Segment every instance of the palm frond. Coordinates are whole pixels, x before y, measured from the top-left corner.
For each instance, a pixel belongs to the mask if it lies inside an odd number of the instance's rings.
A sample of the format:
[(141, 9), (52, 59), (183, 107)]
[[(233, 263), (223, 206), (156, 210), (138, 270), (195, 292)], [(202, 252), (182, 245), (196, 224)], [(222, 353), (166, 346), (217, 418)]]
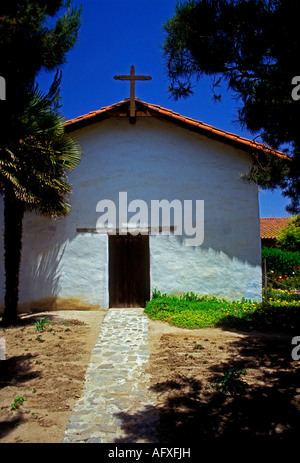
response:
[(68, 173), (77, 166), (81, 158), (81, 150), (79, 144), (65, 132), (64, 117), (50, 104), (49, 97), (36, 88), (32, 95), (30, 103), (23, 116), (23, 135), (21, 139), (15, 141), (13, 145), (1, 150), (0, 155), (0, 185), (12, 189), (16, 197), (25, 203), (29, 208), (51, 216), (66, 215), (70, 210), (70, 206), (67, 201), (67, 197), (71, 194), (71, 188), (67, 179)]

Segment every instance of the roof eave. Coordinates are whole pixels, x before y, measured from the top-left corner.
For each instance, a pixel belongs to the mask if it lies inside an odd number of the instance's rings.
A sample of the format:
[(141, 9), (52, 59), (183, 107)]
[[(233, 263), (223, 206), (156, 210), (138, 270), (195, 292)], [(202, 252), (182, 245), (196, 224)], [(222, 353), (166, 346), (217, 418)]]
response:
[[(188, 129), (206, 136), (218, 141), (225, 143), (243, 150), (251, 154), (255, 150), (286, 159), (291, 159), (286, 155), (267, 146), (217, 128), (194, 119), (182, 116), (180, 114), (159, 106), (143, 102), (136, 98), (137, 117), (141, 116), (145, 117), (149, 116), (160, 117), (170, 121)], [(129, 112), (130, 98), (118, 103), (108, 106), (102, 108), (71, 120), (65, 122), (65, 127), (67, 132), (72, 132), (87, 126), (112, 117), (129, 117)]]

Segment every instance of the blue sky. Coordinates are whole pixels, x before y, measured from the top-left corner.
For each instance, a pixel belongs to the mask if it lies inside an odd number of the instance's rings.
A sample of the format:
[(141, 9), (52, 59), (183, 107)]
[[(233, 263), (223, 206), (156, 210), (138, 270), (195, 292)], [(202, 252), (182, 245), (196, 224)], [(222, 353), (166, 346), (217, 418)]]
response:
[[(167, 19), (173, 16), (177, 0), (115, 0), (111, 2), (107, 0), (73, 0), (73, 6), (83, 6), (82, 22), (77, 43), (67, 57), (67, 63), (63, 69), (63, 77), (61, 86), (62, 112), (69, 119), (117, 102), (129, 97), (129, 83), (113, 80), (115, 74), (129, 74), (131, 65), (135, 66), (137, 74), (152, 75), (152, 81), (136, 82), (136, 96), (146, 102), (160, 105), (184, 115), (251, 139), (252, 135), (236, 124), (238, 103), (225, 91), (221, 103), (213, 103), (209, 80), (200, 81), (195, 88), (195, 95), (186, 100), (174, 101), (168, 93), (168, 80), (162, 50), (162, 45), (164, 37), (163, 24)], [(287, 202), (280, 193), (264, 191), (260, 195), (260, 217), (289, 217), (285, 209)], [(39, 82), (42, 89), (47, 90), (53, 75), (40, 75)]]

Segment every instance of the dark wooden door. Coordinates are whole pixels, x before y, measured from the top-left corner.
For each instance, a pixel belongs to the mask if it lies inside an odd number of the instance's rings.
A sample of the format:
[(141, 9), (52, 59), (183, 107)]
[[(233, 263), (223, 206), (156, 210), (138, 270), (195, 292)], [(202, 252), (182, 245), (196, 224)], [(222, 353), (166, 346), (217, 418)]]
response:
[(149, 243), (149, 236), (141, 235), (133, 236), (129, 234), (127, 235), (109, 235), (109, 303), (110, 307), (144, 307), (146, 302), (150, 297), (150, 266)]

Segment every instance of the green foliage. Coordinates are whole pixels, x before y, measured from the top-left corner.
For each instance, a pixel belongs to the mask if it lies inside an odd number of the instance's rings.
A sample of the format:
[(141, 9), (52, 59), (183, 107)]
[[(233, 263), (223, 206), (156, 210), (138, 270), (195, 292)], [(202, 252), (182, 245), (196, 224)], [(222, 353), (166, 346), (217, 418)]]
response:
[[(1, 130), (0, 135), (0, 194), (4, 194), (4, 225), (5, 269), (6, 281), (4, 314), (2, 320), (5, 325), (17, 323), (19, 271), (22, 243), (22, 223), (25, 207), (43, 214), (55, 217), (67, 214), (71, 210), (66, 198), (72, 192), (66, 176), (78, 163), (81, 155), (79, 145), (65, 132), (64, 119), (58, 111), (60, 75), (59, 69), (66, 61), (66, 54), (75, 44), (80, 24), (81, 9), (71, 8), (71, 1), (55, 0), (50, 4), (44, 0), (30, 0), (17, 2), (2, 2), (0, 6), (0, 40), (1, 74), (7, 82), (7, 97), (1, 106), (0, 119)], [(36, 76), (41, 71), (57, 71), (47, 96), (40, 93), (35, 83)], [(65, 13), (59, 17), (60, 9), (65, 8)]]
[(156, 289), (158, 288), (155, 288), (152, 293), (152, 299), (164, 296), (166, 294), (162, 294), (159, 290)]
[(271, 305), (276, 306), (283, 307), (281, 306), (292, 304), (298, 304), (300, 301), (300, 293), (293, 292), (283, 289), (282, 289), (273, 288), (268, 291), (268, 301)]
[(246, 370), (242, 369), (242, 370), (232, 368), (227, 370), (220, 376), (211, 381), (212, 386), (221, 392), (227, 394), (232, 395), (243, 394), (245, 391), (247, 386), (246, 382), (241, 379), (241, 376), (246, 374)]
[(22, 405), (25, 400), (28, 400), (24, 397), (19, 395), (17, 395), (14, 400), (12, 404), (11, 405), (11, 411), (14, 411), (18, 409)]
[(7, 101), (2, 102), (2, 109), (0, 113), (1, 121), (0, 148), (9, 144), (16, 139), (21, 138), (22, 126), (20, 118), (30, 101), (30, 94), (35, 86), (35, 79), (40, 71), (55, 71), (66, 62), (66, 54), (72, 49), (76, 42), (81, 21), (81, 9), (71, 8), (71, 1), (55, 0), (48, 2), (41, 0), (29, 0), (17, 2), (0, 2), (0, 39), (1, 75), (5, 78), (7, 85)]
[(300, 252), (288, 251), (276, 248), (268, 248), (264, 247), (262, 250), (262, 259), (267, 261), (267, 286), (269, 291), (271, 288), (285, 290), (294, 290), (300, 289)]
[(22, 246), (21, 237), (23, 215), (25, 210), (34, 210), (51, 217), (57, 217), (68, 214), (71, 209), (67, 199), (72, 190), (67, 178), (68, 172), (76, 167), (81, 158), (81, 151), (79, 145), (65, 132), (64, 119), (52, 105), (47, 96), (34, 92), (31, 97), (30, 103), (23, 115), (24, 120), (23, 125), (24, 137), (16, 140), (2, 150), (2, 157), (0, 157), (0, 190), (2, 186), (4, 194), (4, 235), (6, 286), (5, 305), (3, 323), (8, 324), (17, 322), (17, 309), (19, 266)]
[(267, 263), (267, 270), (269, 271), (271, 270), (275, 272), (281, 272), (284, 274), (292, 273), (292, 269), (296, 269), (300, 267), (300, 252), (288, 251), (283, 250), (275, 248), (271, 248), (263, 247), (262, 250), (262, 260), (266, 259)]
[(49, 322), (46, 318), (42, 318), (44, 319), (37, 320), (35, 324), (35, 328), (36, 328), (35, 330), (39, 332), (43, 332), (44, 331), (47, 324), (49, 324)]
[(188, 292), (180, 296), (180, 299), (187, 301), (194, 301), (196, 302), (202, 299), (201, 297), (193, 292)]
[(266, 330), (275, 329), (281, 331), (293, 332), (300, 323), (300, 295), (286, 292), (274, 292), (270, 291), (268, 302), (264, 301), (261, 303), (243, 299), (240, 301), (229, 301), (208, 296), (193, 295), (190, 301), (191, 293), (186, 293), (180, 297), (163, 295), (163, 296), (152, 299), (146, 303), (145, 312), (149, 317), (155, 320), (161, 320), (182, 328), (197, 329), (209, 327), (214, 327), (233, 328), (246, 330), (253, 329), (259, 329)]
[(228, 88), (240, 102), (237, 118), (242, 126), (246, 126), (251, 133), (259, 135), (263, 143), (278, 149), (284, 150), (291, 155), (291, 162), (282, 157), (271, 156), (267, 153), (258, 153), (252, 150), (253, 162), (252, 168), (246, 173), (245, 178), (258, 182), (262, 187), (273, 189), (279, 186), (290, 202), (287, 209), (293, 213), (300, 213), (300, 142), (299, 131), (300, 103), (292, 98), (292, 79), (300, 74), (295, 56), (300, 55), (300, 39), (298, 29), (298, 19), (300, 15), (300, 2), (296, 0), (241, 0), (237, 1), (225, 0), (213, 1), (201, 0), (195, 1), (191, 0), (178, 3), (173, 17), (165, 23), (164, 28), (166, 35), (163, 47), (170, 84), (170, 94), (176, 98), (188, 97), (193, 94), (193, 88), (204, 75), (212, 79), (213, 96), (215, 101), (221, 101), (220, 90), (222, 81), (225, 92)]
[(300, 251), (300, 215), (293, 217), (288, 221), (288, 225), (281, 232), (277, 239), (277, 246), (281, 249), (289, 251)]
[(274, 273), (271, 272), (272, 276), (269, 280), (268, 283), (268, 287), (270, 287), (281, 290), (287, 290), (292, 291), (299, 290), (300, 286), (300, 275), (299, 268), (297, 271), (295, 268), (296, 272), (292, 272), (291, 276), (287, 275), (288, 274), (281, 275), (280, 272)]

